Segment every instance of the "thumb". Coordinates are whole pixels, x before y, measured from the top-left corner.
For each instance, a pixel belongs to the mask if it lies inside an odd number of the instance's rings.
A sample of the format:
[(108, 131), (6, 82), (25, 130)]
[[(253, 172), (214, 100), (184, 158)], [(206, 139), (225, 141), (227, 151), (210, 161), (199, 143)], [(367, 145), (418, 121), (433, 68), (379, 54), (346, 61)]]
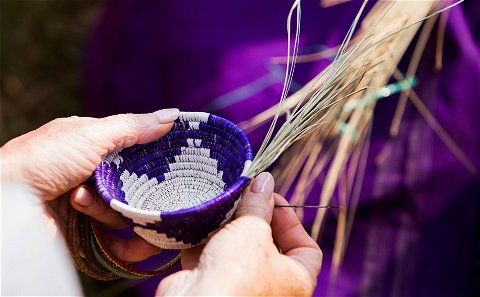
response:
[(245, 216), (253, 216), (265, 220), (269, 225), (271, 221), (273, 213), (274, 205), (273, 193), (274, 185), (274, 180), (272, 175), (267, 172), (263, 172), (256, 177), (248, 188), (243, 192), (241, 200), (235, 216), (237, 218)]
[(141, 144), (153, 141), (165, 135), (172, 128), (173, 122), (179, 117), (179, 110), (176, 108), (157, 110), (156, 112), (144, 114), (123, 114), (115, 115), (100, 119), (99, 118), (100, 124), (94, 128), (98, 129), (96, 133), (100, 132), (101, 135), (113, 144), (113, 148), (109, 148), (111, 151), (131, 146), (135, 144)]

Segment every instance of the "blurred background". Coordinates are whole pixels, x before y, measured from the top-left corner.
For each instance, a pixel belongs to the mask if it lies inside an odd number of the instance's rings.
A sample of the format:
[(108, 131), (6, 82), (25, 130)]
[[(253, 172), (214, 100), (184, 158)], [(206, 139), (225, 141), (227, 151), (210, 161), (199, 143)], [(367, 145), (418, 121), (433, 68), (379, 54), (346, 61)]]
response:
[(12, 138), (38, 127), (54, 118), (73, 115), (81, 115), (85, 113), (82, 103), (82, 66), (83, 56), (86, 40), (101, 6), (102, 1), (80, 0), (0, 0), (0, 75), (1, 107), (0, 146)]
[[(0, 112), (1, 121), (0, 128), (0, 146), (15, 137), (37, 128), (55, 118), (76, 115), (85, 115), (83, 83), (83, 65), (85, 49), (89, 34), (95, 24), (104, 1), (79, 0), (0, 0), (0, 89), (1, 93)], [(86, 296), (126, 296), (132, 294), (128, 289), (136, 284), (126, 281), (100, 282), (80, 274)]]

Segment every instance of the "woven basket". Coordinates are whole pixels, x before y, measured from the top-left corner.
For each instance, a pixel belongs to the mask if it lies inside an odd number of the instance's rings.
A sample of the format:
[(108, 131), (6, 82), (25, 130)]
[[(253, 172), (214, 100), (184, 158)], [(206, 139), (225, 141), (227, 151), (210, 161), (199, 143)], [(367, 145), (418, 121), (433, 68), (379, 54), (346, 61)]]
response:
[(231, 218), (239, 202), (242, 190), (248, 185), (250, 178), (242, 175), (251, 163), (253, 158), (251, 147), (244, 133), (234, 124), (220, 117), (205, 113), (182, 112), (169, 133), (158, 140), (147, 144), (133, 146), (110, 154), (104, 157), (94, 174), (96, 184), (101, 197), (115, 210), (120, 212), (136, 233), (152, 244), (165, 249), (182, 249), (197, 245), (205, 241)]

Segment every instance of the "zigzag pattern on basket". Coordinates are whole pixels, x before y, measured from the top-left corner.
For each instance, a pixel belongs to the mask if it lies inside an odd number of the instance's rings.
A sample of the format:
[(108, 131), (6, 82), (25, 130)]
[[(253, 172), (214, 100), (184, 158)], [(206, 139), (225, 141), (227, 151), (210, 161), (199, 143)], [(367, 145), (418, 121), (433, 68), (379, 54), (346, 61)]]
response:
[(246, 137), (240, 129), (232, 123), (222, 118), (205, 113), (190, 113), (182, 112), (169, 133), (157, 141), (124, 149), (105, 156), (95, 173), (95, 180), (100, 194), (111, 207), (121, 213), (129, 224), (133, 226), (135, 232), (153, 244), (163, 248), (178, 249), (190, 247), (202, 243), (230, 219), (238, 205), (241, 192), (251, 179), (241, 174), (252, 163), (253, 153)]

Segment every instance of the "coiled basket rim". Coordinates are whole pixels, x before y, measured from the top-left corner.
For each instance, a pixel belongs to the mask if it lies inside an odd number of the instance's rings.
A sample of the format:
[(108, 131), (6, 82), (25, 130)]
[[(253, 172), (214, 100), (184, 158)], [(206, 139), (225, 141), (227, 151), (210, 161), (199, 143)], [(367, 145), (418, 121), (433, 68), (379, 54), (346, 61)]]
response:
[[(189, 215), (203, 212), (216, 205), (233, 198), (239, 199), (241, 195), (231, 195), (240, 189), (244, 189), (246, 185), (250, 182), (251, 178), (243, 175), (243, 173), (239, 176), (238, 180), (226, 189), (220, 194), (204, 202), (194, 206), (186, 208), (170, 211), (144, 210), (129, 205), (120, 201), (114, 197), (106, 187), (103, 177), (103, 160), (97, 167), (94, 172), (94, 179), (96, 187), (100, 197), (108, 204), (111, 206), (112, 202), (116, 204), (117, 208), (121, 208), (122, 215), (129, 214), (133, 216), (141, 216), (145, 218), (155, 219)], [(245, 171), (252, 161), (253, 158), (249, 158), (248, 156), (253, 156), (252, 149), (247, 137), (239, 127), (227, 119), (212, 114), (201, 112), (180, 112), (180, 115), (207, 115), (214, 118), (217, 121), (225, 123), (225, 126), (233, 128), (231, 132), (238, 135), (242, 144), (244, 150), (246, 150), (243, 172)]]

